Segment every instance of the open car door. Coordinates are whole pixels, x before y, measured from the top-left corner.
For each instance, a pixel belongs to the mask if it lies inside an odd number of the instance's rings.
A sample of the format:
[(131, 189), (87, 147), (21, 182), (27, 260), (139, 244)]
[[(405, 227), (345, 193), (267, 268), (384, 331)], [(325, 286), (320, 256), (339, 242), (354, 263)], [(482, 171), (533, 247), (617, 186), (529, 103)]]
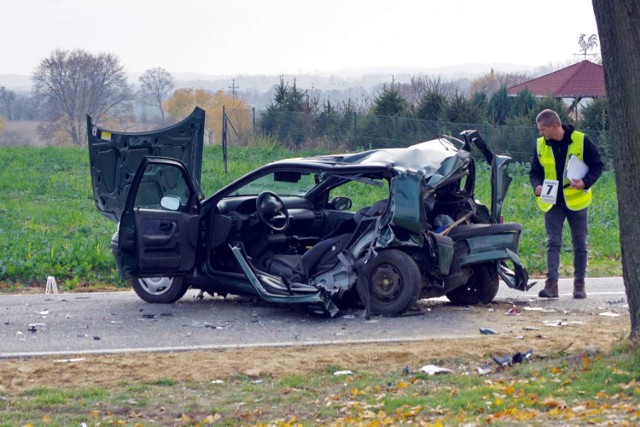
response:
[(119, 245), (122, 271), (125, 277), (173, 276), (185, 275), (195, 267), (198, 238), (200, 203), (196, 189), (184, 164), (173, 159), (153, 157), (144, 157), (133, 179), (121, 217), (119, 229)]

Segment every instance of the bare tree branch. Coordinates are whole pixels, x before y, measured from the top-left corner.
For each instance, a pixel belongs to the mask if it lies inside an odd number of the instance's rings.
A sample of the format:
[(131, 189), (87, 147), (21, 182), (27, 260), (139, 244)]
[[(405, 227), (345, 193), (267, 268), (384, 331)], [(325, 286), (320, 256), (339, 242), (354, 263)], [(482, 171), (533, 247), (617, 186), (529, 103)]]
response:
[(46, 111), (50, 130), (55, 133), (63, 130), (74, 144), (81, 145), (86, 141), (86, 114), (91, 115), (96, 123), (106, 119), (108, 114), (117, 114), (131, 96), (131, 88), (127, 82), (125, 72), (117, 57), (111, 54), (103, 53), (95, 55), (79, 49), (74, 51), (57, 50), (43, 60), (32, 76), (34, 97), (42, 111)]
[(145, 71), (139, 78), (140, 84), (140, 95), (142, 102), (148, 105), (157, 107), (159, 110), (163, 121), (165, 116), (163, 105), (164, 100), (168, 97), (175, 86), (175, 80), (169, 72), (162, 68), (158, 67)]

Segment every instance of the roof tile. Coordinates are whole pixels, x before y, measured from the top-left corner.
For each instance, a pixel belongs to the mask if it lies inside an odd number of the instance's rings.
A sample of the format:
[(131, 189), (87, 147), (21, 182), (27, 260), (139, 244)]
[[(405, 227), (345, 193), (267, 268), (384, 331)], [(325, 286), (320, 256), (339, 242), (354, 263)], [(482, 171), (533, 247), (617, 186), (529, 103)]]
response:
[(512, 96), (527, 88), (536, 96), (542, 97), (548, 95), (558, 98), (566, 98), (589, 97), (593, 98), (606, 96), (603, 67), (587, 60), (585, 60), (570, 66), (514, 86), (507, 89), (507, 93)]

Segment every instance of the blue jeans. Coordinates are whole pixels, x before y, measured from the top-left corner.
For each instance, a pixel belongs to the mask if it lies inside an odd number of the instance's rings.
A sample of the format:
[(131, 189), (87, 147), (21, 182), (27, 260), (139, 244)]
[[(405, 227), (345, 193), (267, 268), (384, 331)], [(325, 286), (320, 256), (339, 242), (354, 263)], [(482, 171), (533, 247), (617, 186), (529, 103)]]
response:
[(573, 252), (574, 279), (584, 279), (586, 275), (587, 259), (588, 211), (588, 207), (577, 211), (573, 211), (563, 205), (554, 205), (549, 211), (545, 213), (545, 225), (547, 236), (546, 240), (547, 250), (547, 279), (559, 279), (560, 251), (562, 246), (563, 228), (565, 219), (568, 221), (571, 233)]

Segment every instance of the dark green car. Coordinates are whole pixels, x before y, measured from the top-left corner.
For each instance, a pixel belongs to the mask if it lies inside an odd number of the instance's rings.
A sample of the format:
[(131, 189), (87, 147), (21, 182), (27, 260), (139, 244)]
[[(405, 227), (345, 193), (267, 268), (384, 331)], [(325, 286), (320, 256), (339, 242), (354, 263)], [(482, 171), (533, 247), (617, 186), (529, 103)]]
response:
[[(475, 131), (462, 132), (461, 138), (443, 137), (404, 148), (381, 149), (349, 154), (326, 155), (277, 161), (261, 167), (205, 198), (200, 189), (204, 111), (197, 108), (189, 117), (174, 126), (147, 133), (119, 133), (96, 127), (88, 117), (89, 148), (94, 196), (98, 210), (119, 225), (111, 244), (119, 271), (143, 300), (152, 303), (172, 303), (181, 298), (190, 287), (217, 294), (255, 295), (274, 303), (302, 305), (334, 316), (341, 308), (363, 305), (368, 312), (398, 316), (414, 305), (418, 299), (446, 296), (455, 304), (490, 303), (497, 293), (501, 277), (508, 287), (528, 291), (528, 276), (517, 255), (521, 225), (501, 222), (500, 212), (510, 181), (506, 170), (511, 158), (494, 154)], [(476, 166), (470, 147), (476, 146), (491, 166), (492, 196), (490, 207), (480, 204), (474, 196)]]

